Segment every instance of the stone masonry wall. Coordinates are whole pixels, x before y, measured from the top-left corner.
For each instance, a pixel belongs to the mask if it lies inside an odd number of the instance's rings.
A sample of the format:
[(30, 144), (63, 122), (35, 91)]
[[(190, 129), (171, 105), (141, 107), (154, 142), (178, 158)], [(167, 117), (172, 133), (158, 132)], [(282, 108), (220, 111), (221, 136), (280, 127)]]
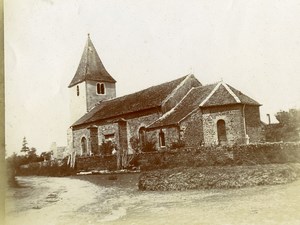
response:
[(96, 127), (91, 127), (90, 129), (89, 127), (90, 134), (91, 150), (91, 151), (93, 154), (97, 154), (98, 152), (99, 145), (98, 136), (98, 128)]
[[(172, 143), (178, 142), (180, 134), (179, 131), (179, 127), (169, 127), (165, 128), (159, 129), (147, 131), (147, 140), (153, 142), (155, 142), (155, 146), (157, 150), (158, 150), (171, 147)], [(159, 133), (162, 131), (164, 133), (165, 137), (165, 146), (160, 146), (159, 135)]]
[(85, 137), (87, 141), (87, 154), (90, 154), (91, 152), (91, 146), (90, 137), (90, 133), (88, 129), (82, 129), (78, 130), (74, 130), (73, 133), (73, 149), (76, 153), (76, 155), (82, 155), (81, 142), (82, 137)]
[(80, 157), (76, 158), (76, 170), (78, 171), (82, 171), (101, 170), (108, 170), (112, 171), (117, 169), (117, 157), (114, 155), (110, 156), (96, 156), (84, 157)]
[(121, 147), (119, 145), (119, 134), (118, 123), (110, 123), (112, 124), (99, 125), (98, 128), (98, 141), (100, 146), (104, 141), (105, 143), (105, 136), (108, 135), (113, 135), (114, 137), (112, 141), (116, 144), (117, 144), (117, 147)]
[(160, 152), (144, 153), (139, 154), (136, 158), (136, 165), (139, 166), (142, 171), (162, 169), (170, 169), (180, 167), (191, 167), (214, 166), (221, 165), (219, 166), (231, 165), (229, 166), (238, 165), (254, 165), (282, 163), (300, 163), (300, 143), (260, 143), (262, 144), (257, 144), (226, 146), (214, 146), (194, 148), (190, 149), (182, 148), (174, 150), (168, 150)]
[(247, 134), (249, 137), (249, 139), (250, 143), (254, 143), (261, 142), (265, 141), (265, 136), (263, 128), (261, 124), (260, 117), (259, 106), (246, 106), (245, 109), (245, 114), (246, 130)]
[(180, 123), (180, 131), (182, 136), (181, 138), (184, 142), (186, 147), (198, 147), (204, 144), (203, 127), (202, 114), (200, 109), (193, 113), (185, 119)]
[(145, 127), (150, 124), (154, 121), (158, 119), (160, 116), (160, 114), (158, 113), (152, 113), (154, 114), (146, 115), (140, 117), (129, 119), (127, 121), (127, 130), (128, 146), (128, 152), (129, 154), (133, 152), (132, 148), (130, 144), (130, 140), (132, 137), (139, 138), (139, 130), (141, 127)]
[(227, 144), (240, 144), (244, 142), (244, 124), (241, 110), (239, 106), (229, 106), (225, 107), (221, 107), (209, 108), (203, 109), (203, 125), (204, 139), (205, 145), (211, 145), (218, 144), (217, 121), (221, 119), (225, 121), (226, 132), (227, 140)]

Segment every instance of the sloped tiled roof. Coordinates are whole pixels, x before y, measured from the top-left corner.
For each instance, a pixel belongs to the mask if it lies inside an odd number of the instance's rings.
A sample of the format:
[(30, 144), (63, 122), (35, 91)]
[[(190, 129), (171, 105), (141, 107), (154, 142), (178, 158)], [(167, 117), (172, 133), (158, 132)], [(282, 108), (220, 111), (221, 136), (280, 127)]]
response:
[(114, 99), (103, 101), (97, 105), (72, 125), (73, 126), (89, 123), (96, 121), (102, 120), (130, 113), (148, 109), (161, 106), (163, 101), (171, 94), (173, 90), (185, 80), (189, 75), (175, 80), (151, 87), (138, 92), (120, 97)]
[(149, 129), (153, 128), (166, 126), (176, 124), (179, 122), (195, 109), (199, 108), (200, 103), (205, 99), (214, 88), (217, 84), (210, 84), (212, 85), (208, 85), (194, 88), (190, 90), (187, 94), (177, 106), (176, 106), (171, 110), (163, 115), (163, 116), (153, 123), (148, 126), (147, 128)]
[(230, 88), (239, 99), (240, 99), (241, 103), (251, 105), (262, 105), (256, 101), (248, 96), (244, 94), (240, 91), (236, 89), (229, 85), (227, 86), (230, 87)]
[(222, 82), (219, 82), (216, 87), (215, 89), (205, 101), (201, 103), (201, 107), (217, 106), (235, 104), (242, 103), (240, 104), (256, 105), (260, 105), (260, 104), (251, 98), (245, 95), (241, 92), (226, 84)]
[(194, 88), (178, 103), (174, 108), (167, 112), (163, 115), (157, 120), (153, 123), (148, 126), (147, 129), (162, 127), (177, 124), (192, 112), (200, 107), (220, 106), (225, 105), (238, 104), (259, 105), (259, 103), (230, 86), (221, 82), (217, 83)]
[(71, 87), (83, 81), (90, 80), (95, 81), (110, 82), (114, 83), (116, 82), (106, 70), (93, 44), (89, 36), (85, 46), (80, 62), (74, 77), (68, 87), (70, 88)]

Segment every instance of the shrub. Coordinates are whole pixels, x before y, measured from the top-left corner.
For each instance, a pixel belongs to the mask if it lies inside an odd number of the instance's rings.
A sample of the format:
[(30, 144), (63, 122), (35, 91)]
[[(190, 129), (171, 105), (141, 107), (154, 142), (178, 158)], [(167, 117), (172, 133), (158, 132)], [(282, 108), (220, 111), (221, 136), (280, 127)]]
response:
[(143, 147), (142, 146), (142, 151), (145, 152), (152, 152), (157, 150), (155, 144), (156, 146), (156, 142), (154, 141), (146, 141)]
[(131, 146), (135, 153), (137, 153), (141, 152), (141, 148), (139, 139), (136, 137), (132, 137), (131, 136), (130, 141)]
[(111, 155), (113, 150), (115, 146), (113, 142), (111, 141), (104, 142), (104, 140), (100, 146), (100, 154), (105, 155)]

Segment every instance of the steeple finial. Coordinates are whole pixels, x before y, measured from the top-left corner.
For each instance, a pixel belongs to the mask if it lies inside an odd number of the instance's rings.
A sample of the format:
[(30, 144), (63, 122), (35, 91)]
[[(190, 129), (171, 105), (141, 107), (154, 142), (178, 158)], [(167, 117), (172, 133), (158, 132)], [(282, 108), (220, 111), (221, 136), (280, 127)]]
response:
[(90, 38), (90, 33), (88, 33), (88, 38)]

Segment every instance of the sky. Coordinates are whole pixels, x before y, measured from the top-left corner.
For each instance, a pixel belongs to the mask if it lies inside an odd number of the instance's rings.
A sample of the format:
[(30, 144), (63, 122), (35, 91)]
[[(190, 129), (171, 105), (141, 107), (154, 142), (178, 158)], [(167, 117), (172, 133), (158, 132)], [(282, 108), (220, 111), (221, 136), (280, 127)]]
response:
[(6, 154), (19, 153), (22, 146), (23, 137), (27, 138), (28, 146), (37, 148), (38, 153), (49, 150), (51, 143), (55, 141), (59, 147), (67, 144), (66, 132), (70, 124), (68, 86), (76, 71), (89, 32), (92, 41), (105, 67), (117, 82), (117, 96), (121, 96), (192, 73), (204, 85), (222, 80), (261, 103), (261, 120), (267, 122), (266, 113), (271, 114), (272, 123), (276, 121), (274, 115), (277, 111), (300, 107), (300, 2), (296, 0), (254, 0), (250, 1), (218, 0), (121, 0), (4, 0), (5, 70), (5, 122)]

